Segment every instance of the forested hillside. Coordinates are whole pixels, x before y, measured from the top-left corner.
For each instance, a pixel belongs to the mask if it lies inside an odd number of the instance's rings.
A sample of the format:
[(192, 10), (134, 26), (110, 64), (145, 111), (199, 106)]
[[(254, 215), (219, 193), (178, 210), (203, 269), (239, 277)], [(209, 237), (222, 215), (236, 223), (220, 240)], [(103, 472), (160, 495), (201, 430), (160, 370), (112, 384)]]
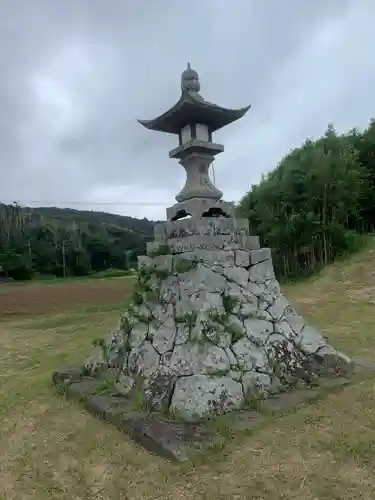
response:
[(136, 256), (145, 253), (146, 242), (152, 240), (154, 223), (146, 219), (139, 219), (106, 213), (53, 208), (34, 208), (22, 207), (16, 204), (10, 205), (0, 204), (0, 267), (3, 275), (19, 279), (27, 279), (37, 274), (57, 276), (80, 276), (110, 268), (126, 269), (136, 263)]
[(375, 121), (371, 121), (369, 127), (361, 133), (354, 129), (345, 134), (338, 135), (333, 126), (329, 126), (324, 136), (316, 140), (308, 140), (300, 147), (289, 153), (272, 172), (264, 176), (261, 182), (250, 190), (240, 202), (238, 210), (241, 215), (249, 218), (251, 228), (253, 233), (260, 235), (263, 244), (272, 248), (276, 270), (279, 277), (295, 277), (310, 273), (320, 266), (325, 265), (341, 254), (356, 250), (366, 239), (366, 235), (374, 231), (375, 221)]

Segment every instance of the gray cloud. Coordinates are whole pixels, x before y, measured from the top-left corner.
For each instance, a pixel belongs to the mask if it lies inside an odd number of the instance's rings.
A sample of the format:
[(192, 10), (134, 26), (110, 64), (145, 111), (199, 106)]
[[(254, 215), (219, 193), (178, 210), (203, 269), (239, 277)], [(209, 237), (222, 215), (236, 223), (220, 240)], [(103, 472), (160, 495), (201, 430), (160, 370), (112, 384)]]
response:
[[(65, 0), (61, 2), (46, 0), (1, 0), (0, 12), (0, 200), (71, 202), (72, 207), (93, 208), (159, 219), (184, 183), (184, 172), (177, 162), (168, 159), (168, 152), (175, 144), (175, 138), (143, 129), (135, 120), (153, 118), (175, 103), (180, 95), (180, 75), (188, 60), (200, 73), (202, 93), (206, 99), (227, 107), (241, 107), (251, 102), (252, 108), (245, 117), (217, 134), (217, 140), (224, 143), (226, 152), (217, 159), (215, 168), (216, 182), (229, 200), (238, 199), (265, 172), (274, 167), (288, 150), (299, 145), (308, 136), (319, 136), (330, 121), (340, 130), (366, 126), (371, 115), (375, 94), (375, 61), (372, 56), (375, 38), (372, 27), (375, 5), (372, 0), (289, 1), (211, 0), (169, 0), (126, 2), (122, 0)], [(139, 202), (141, 206), (123, 205)]]

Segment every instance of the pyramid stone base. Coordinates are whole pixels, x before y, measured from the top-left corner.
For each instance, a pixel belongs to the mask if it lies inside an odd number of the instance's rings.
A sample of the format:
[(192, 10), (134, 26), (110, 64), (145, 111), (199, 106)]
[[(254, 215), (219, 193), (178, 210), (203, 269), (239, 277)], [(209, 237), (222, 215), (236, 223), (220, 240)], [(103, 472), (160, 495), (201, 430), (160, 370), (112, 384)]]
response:
[(220, 414), (243, 407), (249, 399), (268, 396), (281, 392), (300, 381), (308, 382), (321, 375), (343, 375), (353, 368), (350, 359), (330, 346), (319, 332), (305, 323), (281, 293), (274, 272), (270, 249), (259, 247), (259, 238), (249, 235), (248, 221), (242, 219), (209, 217), (185, 219), (158, 225), (155, 229), (155, 242), (148, 244), (147, 255), (139, 258), (139, 275), (133, 302), (127, 311), (122, 315), (120, 327), (111, 337), (101, 351), (88, 359), (85, 365), (86, 373), (95, 374), (107, 369), (117, 369), (116, 390), (123, 395), (135, 395), (150, 409), (168, 412), (190, 422), (198, 421), (213, 414)]

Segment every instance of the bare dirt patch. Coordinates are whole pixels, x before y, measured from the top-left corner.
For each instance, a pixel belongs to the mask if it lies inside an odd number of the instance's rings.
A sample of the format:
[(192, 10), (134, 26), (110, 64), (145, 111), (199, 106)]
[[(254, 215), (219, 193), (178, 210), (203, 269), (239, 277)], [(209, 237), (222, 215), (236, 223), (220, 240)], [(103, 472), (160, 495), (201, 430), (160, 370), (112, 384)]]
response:
[(21, 315), (30, 315), (48, 313), (56, 311), (64, 311), (85, 306), (114, 306), (124, 301), (131, 291), (133, 286), (133, 280), (130, 278), (121, 278), (119, 279), (110, 279), (90, 280), (90, 281), (53, 284), (41, 284), (37, 283), (13, 286), (4, 285), (0, 285), (0, 316)]

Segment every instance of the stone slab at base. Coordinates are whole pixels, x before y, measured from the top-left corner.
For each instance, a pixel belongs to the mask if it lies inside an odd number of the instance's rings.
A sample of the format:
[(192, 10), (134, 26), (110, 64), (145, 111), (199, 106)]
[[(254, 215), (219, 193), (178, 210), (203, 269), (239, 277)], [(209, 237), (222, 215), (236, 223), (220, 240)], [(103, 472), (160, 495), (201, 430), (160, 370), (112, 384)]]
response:
[(125, 432), (136, 442), (141, 445), (148, 451), (168, 460), (181, 462), (188, 459), (190, 453), (208, 449), (215, 439), (215, 433), (203, 423), (191, 424), (163, 419), (161, 415), (155, 415), (136, 409), (130, 399), (116, 393), (116, 391), (100, 394), (101, 379), (82, 376), (78, 382), (76, 377), (77, 369), (73, 369), (74, 381), (69, 384), (65, 375), (70, 371), (67, 369), (57, 369), (53, 375), (53, 381), (58, 388), (64, 379), (67, 397), (83, 403), (85, 408), (92, 414), (112, 424), (121, 431)]
[(265, 410), (272, 413), (282, 413), (300, 405), (310, 403), (319, 398), (322, 394), (322, 389), (326, 390), (339, 388), (350, 383), (349, 379), (342, 377), (331, 379), (327, 379), (320, 387), (314, 388), (299, 389), (295, 391), (289, 391), (272, 396), (263, 402), (262, 407)]
[[(198, 452), (202, 453), (212, 447), (219, 436), (208, 420), (198, 423), (188, 423), (166, 419), (160, 414), (151, 414), (135, 408), (133, 403), (129, 398), (119, 395), (116, 391), (100, 394), (102, 380), (91, 377), (85, 377), (81, 368), (60, 368), (54, 371), (52, 378), (54, 386), (58, 389), (64, 388), (68, 397), (80, 401), (90, 413), (112, 424), (120, 430), (126, 433), (136, 442), (152, 453), (171, 461), (182, 462), (188, 460), (193, 454)], [(271, 414), (282, 413), (291, 409), (310, 402), (323, 396), (329, 391), (350, 383), (350, 379), (342, 377), (322, 379), (320, 385), (315, 388), (298, 389), (273, 396), (262, 402), (262, 408)], [(244, 409), (217, 417), (225, 426), (227, 435), (231, 436), (239, 432), (248, 432), (265, 422), (265, 415), (254, 410)], [(375, 370), (375, 366), (365, 362), (358, 361), (361, 373)]]
[(358, 359), (354, 359), (354, 372), (359, 374), (365, 372), (375, 373), (375, 363), (372, 363), (365, 360)]

